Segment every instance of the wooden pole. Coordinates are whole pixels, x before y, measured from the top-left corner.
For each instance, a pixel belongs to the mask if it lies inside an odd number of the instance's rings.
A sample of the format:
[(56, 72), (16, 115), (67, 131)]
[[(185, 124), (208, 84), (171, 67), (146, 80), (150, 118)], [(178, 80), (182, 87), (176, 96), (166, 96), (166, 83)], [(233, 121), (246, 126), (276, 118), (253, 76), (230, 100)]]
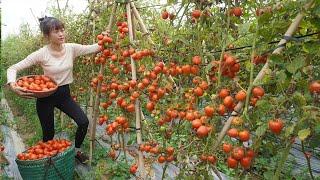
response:
[[(138, 145), (142, 144), (141, 125), (141, 121), (140, 104), (138, 99), (136, 100), (135, 101), (135, 110), (136, 124), (137, 142)], [(133, 29), (132, 19), (131, 12), (131, 3), (127, 3), (126, 5), (127, 15), (128, 24), (129, 32), (129, 39), (131, 44), (134, 44)], [(146, 175), (144, 166), (144, 162), (143, 155), (141, 151), (138, 151), (138, 168), (142, 179), (145, 179)], [(132, 80), (137, 80), (136, 70), (136, 66), (134, 61), (131, 56), (130, 61), (131, 59), (132, 78)]]
[[(87, 108), (87, 112), (89, 120), (89, 130), (90, 134), (92, 133), (92, 129), (91, 126), (92, 128), (93, 118), (93, 108), (94, 100), (93, 96), (94, 96), (93, 92), (93, 88), (90, 88), (89, 95), (89, 101), (88, 105), (89, 104)], [(92, 33), (93, 35), (92, 39), (92, 43), (95, 43), (96, 39), (95, 30), (95, 20), (93, 20), (93, 26)], [(92, 66), (92, 74), (91, 78), (94, 74), (94, 70), (93, 69), (94, 63)]]
[[(216, 150), (222, 141), (228, 129), (230, 128), (233, 117), (235, 117), (239, 114), (236, 112), (240, 112), (244, 104), (243, 102), (239, 102), (234, 109), (234, 111), (233, 111), (219, 134), (218, 138), (213, 147), (214, 150)], [(293, 21), (288, 29), (285, 34), (285, 36), (292, 36), (293, 34), (299, 26), (300, 23), (305, 14), (305, 12), (300, 12)], [(263, 78), (269, 68), (269, 66), (268, 59), (267, 61), (256, 77), (253, 82), (253, 84), (255, 84)], [(278, 43), (279, 47), (272, 52), (272, 54), (280, 54), (284, 48), (285, 47), (279, 45), (281, 45), (285, 44), (288, 41), (285, 39), (283, 39)], [(313, 5), (314, 1), (315, 0), (312, 0), (304, 6), (304, 10), (306, 10), (310, 8)]]
[[(100, 81), (98, 81), (97, 89), (96, 93), (94, 106), (93, 109), (94, 109), (93, 114), (93, 119), (91, 127), (90, 140), (90, 151), (89, 160), (89, 164), (91, 167), (93, 152), (95, 143), (96, 129), (97, 119), (99, 115), (99, 111), (101, 87), (102, 82)], [(114, 3), (112, 10), (112, 14), (110, 17), (109, 23), (106, 29), (105, 33), (109, 33), (111, 31), (111, 27), (113, 23), (117, 7), (117, 3)], [(102, 64), (100, 66), (99, 74), (103, 74), (105, 66), (106, 65)]]
[(130, 4), (132, 8), (133, 13), (139, 24), (143, 33), (147, 36), (147, 40), (148, 40), (150, 44), (154, 45), (154, 42), (153, 42), (147, 29), (146, 28), (145, 24), (144, 24), (142, 19), (134, 4), (134, 2), (130, 2)]

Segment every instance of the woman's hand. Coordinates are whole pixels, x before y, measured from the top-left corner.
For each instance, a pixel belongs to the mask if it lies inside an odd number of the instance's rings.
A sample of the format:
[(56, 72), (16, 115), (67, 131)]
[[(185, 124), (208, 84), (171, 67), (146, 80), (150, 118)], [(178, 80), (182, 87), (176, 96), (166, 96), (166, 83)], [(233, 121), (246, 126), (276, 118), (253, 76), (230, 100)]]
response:
[(10, 89), (14, 92), (21, 97), (30, 99), (34, 98), (33, 93), (28, 92), (22, 88), (16, 85), (16, 83), (12, 82), (9, 84)]

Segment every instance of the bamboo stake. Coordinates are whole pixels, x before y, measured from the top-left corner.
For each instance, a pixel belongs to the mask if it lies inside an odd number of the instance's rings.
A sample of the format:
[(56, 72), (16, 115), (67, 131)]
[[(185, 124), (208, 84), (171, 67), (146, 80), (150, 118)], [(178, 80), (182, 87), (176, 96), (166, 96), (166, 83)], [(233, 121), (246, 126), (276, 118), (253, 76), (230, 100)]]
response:
[[(95, 142), (96, 128), (97, 120), (99, 113), (100, 95), (101, 95), (100, 93), (102, 81), (98, 81), (97, 89), (95, 98), (93, 119), (91, 127), (90, 140), (90, 151), (89, 160), (89, 164), (91, 167), (93, 153)], [(106, 29), (105, 33), (109, 33), (111, 31), (111, 27), (113, 23), (117, 7), (117, 3), (114, 3), (112, 10), (112, 14), (110, 17), (109, 23)], [(102, 64), (100, 66), (99, 74), (103, 74), (105, 66), (106, 65)]]
[(139, 24), (143, 33), (145, 34), (143, 35), (147, 35), (147, 40), (148, 40), (150, 44), (154, 45), (154, 42), (153, 42), (147, 29), (146, 28), (145, 24), (144, 24), (142, 19), (133, 2), (130, 2), (130, 4), (132, 8), (133, 13)]
[[(135, 109), (136, 125), (137, 139), (137, 143), (138, 145), (142, 144), (141, 125), (140, 106), (139, 99), (135, 100)], [(131, 8), (130, 4), (132, 3), (127, 3), (126, 6), (128, 23), (129, 33), (129, 39), (131, 44), (134, 44), (133, 29), (132, 19), (131, 12)], [(138, 166), (140, 173), (141, 178), (145, 180), (146, 174), (144, 166), (144, 162), (143, 155), (141, 151), (138, 151)], [(134, 61), (131, 56), (131, 62), (132, 76), (132, 80), (137, 80), (136, 70), (136, 66)]]
[[(243, 102), (239, 102), (234, 109), (234, 111), (233, 111), (219, 134), (218, 138), (213, 147), (214, 150), (216, 150), (220, 144), (226, 134), (227, 130), (230, 128), (233, 117), (234, 117), (239, 114), (236, 112), (240, 112), (244, 104)], [(289, 27), (285, 34), (285, 36), (292, 36), (298, 27), (301, 21), (305, 14), (305, 12), (300, 12), (293, 21)], [(262, 79), (268, 70), (269, 69), (269, 65), (268, 60), (267, 61), (256, 77), (253, 82), (253, 84), (255, 84)], [(274, 54), (280, 54), (281, 52), (284, 48), (283, 46), (280, 46), (271, 53)], [(314, 1), (315, 0), (312, 0), (304, 6), (304, 10), (306, 10), (310, 8), (313, 5)], [(282, 39), (278, 44), (278, 46), (286, 43), (288, 41), (284, 39)]]
[[(93, 97), (94, 93), (93, 95), (93, 88), (90, 88), (90, 90), (89, 95), (90, 93), (89, 100), (89, 104), (87, 108), (87, 112), (89, 121), (89, 131), (91, 135), (92, 132), (92, 128), (91, 128), (93, 121), (93, 103), (94, 105), (93, 99), (94, 101)], [(92, 34), (93, 34), (92, 40), (93, 42), (91, 43), (95, 43), (96, 38), (95, 33), (95, 20), (93, 20), (93, 27), (92, 31), (93, 30)], [(92, 71), (91, 76), (92, 74), (91, 78), (94, 74), (93, 66), (95, 65), (92, 65)], [(87, 98), (86, 99), (87, 101)]]

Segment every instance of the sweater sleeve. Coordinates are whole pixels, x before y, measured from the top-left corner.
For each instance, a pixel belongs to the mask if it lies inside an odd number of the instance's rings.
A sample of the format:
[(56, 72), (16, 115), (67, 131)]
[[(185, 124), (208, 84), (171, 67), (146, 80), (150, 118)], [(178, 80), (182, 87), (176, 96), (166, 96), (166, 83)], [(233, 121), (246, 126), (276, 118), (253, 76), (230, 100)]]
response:
[(72, 44), (74, 55), (74, 57), (78, 57), (79, 56), (88, 54), (98, 52), (99, 50), (99, 46), (98, 44), (88, 45), (84, 45), (73, 43)]
[(19, 62), (11, 66), (7, 69), (7, 83), (15, 82), (16, 80), (16, 76), (18, 72), (31, 66), (37, 64), (39, 64), (42, 58), (41, 57), (41, 53), (39, 49), (38, 51), (36, 51), (27, 56), (26, 58)]

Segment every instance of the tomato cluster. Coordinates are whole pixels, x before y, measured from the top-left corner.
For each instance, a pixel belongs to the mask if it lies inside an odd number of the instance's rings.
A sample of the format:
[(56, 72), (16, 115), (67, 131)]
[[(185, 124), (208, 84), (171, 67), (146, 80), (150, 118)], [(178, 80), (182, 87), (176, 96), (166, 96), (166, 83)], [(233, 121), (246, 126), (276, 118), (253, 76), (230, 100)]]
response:
[(45, 91), (49, 91), (54, 89), (58, 87), (57, 86), (54, 81), (53, 81), (48, 77), (44, 75), (35, 75), (33, 76), (25, 76), (17, 80), (16, 84), (20, 87), (26, 90), (28, 90), (34, 92)]
[(59, 153), (63, 152), (68, 148), (70, 147), (72, 143), (69, 141), (65, 139), (53, 139), (55, 140), (50, 140), (46, 142), (42, 142), (42, 141), (39, 142), (33, 146), (30, 147), (26, 152), (17, 154), (17, 158), (20, 160), (36, 160), (50, 157), (54, 156)]
[(174, 148), (170, 146), (165, 149), (165, 152), (162, 153), (158, 158), (158, 162), (161, 163), (167, 162), (171, 162), (175, 160), (175, 158), (173, 154), (174, 154)]
[(238, 167), (239, 161), (240, 163), (240, 165), (245, 169), (246, 169), (250, 168), (252, 161), (253, 157), (254, 159), (255, 154), (253, 150), (249, 148), (238, 147), (234, 147), (230, 144), (228, 143), (224, 143), (222, 147), (223, 151), (228, 155), (227, 160), (227, 164), (229, 168), (233, 168), (234, 169)]
[(161, 18), (165, 20), (169, 18), (171, 20), (172, 20), (176, 17), (175, 16), (173, 13), (169, 13), (166, 9), (164, 10), (163, 10), (161, 14)]
[(129, 123), (127, 119), (128, 118), (126, 118), (122, 116), (117, 116), (119, 117), (116, 117), (115, 121), (107, 125), (106, 129), (106, 133), (109, 135), (113, 135), (117, 130), (121, 132), (126, 131), (126, 133), (129, 129)]
[[(228, 77), (230, 78), (234, 78), (240, 70), (240, 63), (238, 62), (237, 61), (235, 57), (227, 53), (226, 52), (223, 56), (223, 59), (221, 64), (221, 68), (222, 76)], [(219, 67), (220, 61), (212, 61), (212, 65), (211, 72), (209, 72), (209, 75), (212, 81), (215, 82), (217, 78), (216, 79), (215, 73), (218, 71)]]
[(140, 144), (139, 149), (142, 152), (151, 153), (155, 155), (159, 154), (160, 152), (159, 148), (158, 143), (151, 142), (147, 142), (144, 144)]
[(203, 155), (200, 156), (200, 158), (203, 162), (207, 162), (213, 164), (215, 164), (217, 160), (216, 156), (212, 155), (201, 154)]
[(106, 122), (108, 121), (108, 116), (106, 115), (100, 115), (99, 117), (98, 124), (101, 125)]
[(118, 32), (120, 33), (119, 36), (122, 40), (123, 39), (129, 31), (127, 22), (117, 22)]

